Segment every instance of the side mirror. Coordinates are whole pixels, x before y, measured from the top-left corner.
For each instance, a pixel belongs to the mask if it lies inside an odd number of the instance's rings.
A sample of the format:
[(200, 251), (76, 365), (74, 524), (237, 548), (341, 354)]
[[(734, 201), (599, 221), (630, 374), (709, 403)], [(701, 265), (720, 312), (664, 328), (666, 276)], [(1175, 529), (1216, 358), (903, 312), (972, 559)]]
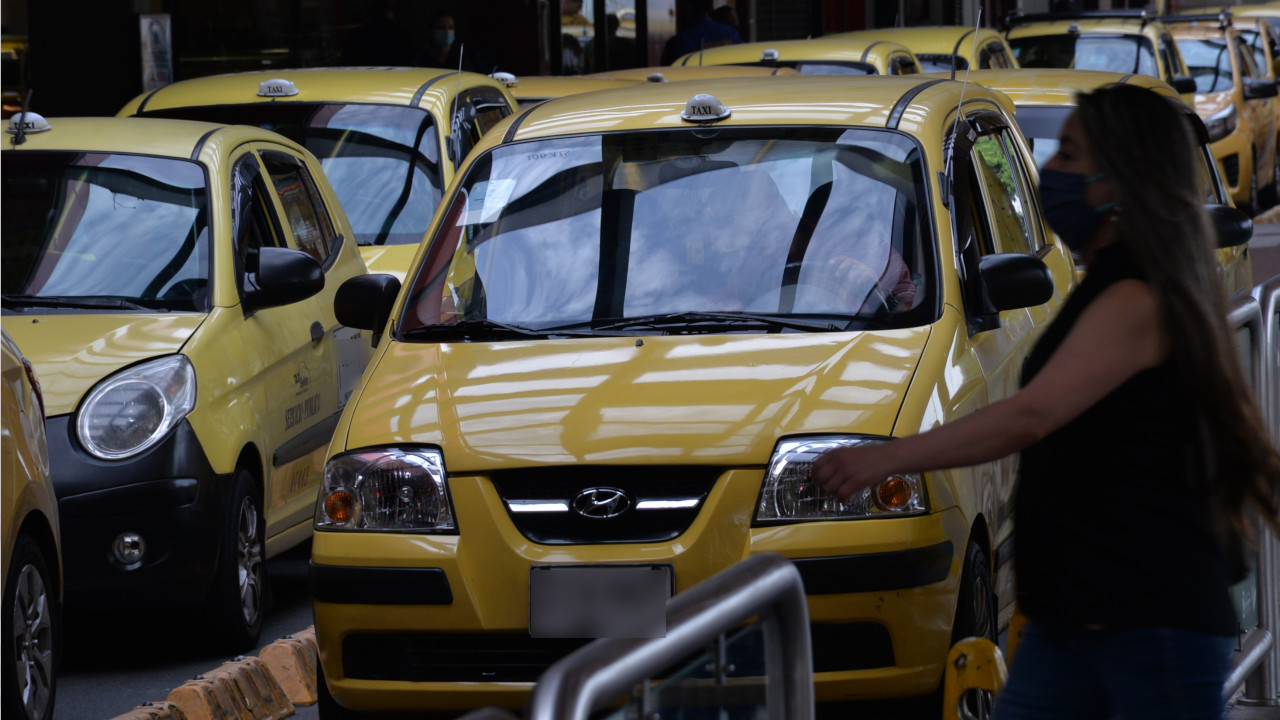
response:
[(1205, 208), (1209, 215), (1217, 237), (1217, 248), (1224, 248), (1234, 247), (1245, 244), (1253, 237), (1253, 224), (1251, 218), (1244, 212), (1230, 205), (1218, 204), (1207, 204)]
[(264, 247), (257, 250), (257, 270), (244, 275), (244, 305), (247, 312), (290, 304), (312, 297), (324, 288), (325, 280), (322, 266), (315, 258), (299, 250), (277, 247)]
[(1276, 81), (1259, 78), (1246, 78), (1244, 82), (1243, 94), (1246, 100), (1276, 97), (1280, 93)]
[(1172, 87), (1180, 94), (1188, 94), (1195, 93), (1197, 88), (1194, 78), (1190, 76), (1174, 76), (1171, 81)]
[(364, 274), (352, 277), (340, 285), (335, 295), (334, 304), (335, 315), (339, 323), (347, 327), (373, 331), (375, 339), (385, 328), (401, 286), (400, 280), (391, 274)]
[(1044, 303), (1052, 298), (1055, 290), (1052, 277), (1048, 268), (1041, 260), (1033, 256), (1020, 253), (1000, 253), (983, 256), (979, 261), (979, 269), (988, 298), (995, 309), (1001, 311), (1036, 306)]

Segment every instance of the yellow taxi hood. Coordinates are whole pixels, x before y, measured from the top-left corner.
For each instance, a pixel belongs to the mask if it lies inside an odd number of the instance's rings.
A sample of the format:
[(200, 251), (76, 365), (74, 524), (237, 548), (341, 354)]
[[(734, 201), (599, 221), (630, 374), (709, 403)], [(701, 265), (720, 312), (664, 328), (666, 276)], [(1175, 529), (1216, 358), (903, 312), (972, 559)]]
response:
[(47, 417), (71, 413), (85, 394), (99, 381), (122, 368), (150, 358), (177, 353), (206, 317), (202, 314), (93, 314), (13, 316), (6, 318), (4, 326), (34, 366), (43, 390)]
[(1205, 121), (1228, 108), (1233, 104), (1232, 91), (1210, 93), (1197, 93), (1194, 97), (1194, 108), (1197, 115)]
[(927, 327), (882, 332), (628, 337), (471, 344), (392, 343), (368, 374), (364, 390), (347, 417), (346, 449), (401, 444), (430, 444), (443, 448), (450, 472), (472, 472), (529, 464), (652, 463), (766, 465), (777, 439), (786, 435), (844, 432), (889, 435), (931, 330)]

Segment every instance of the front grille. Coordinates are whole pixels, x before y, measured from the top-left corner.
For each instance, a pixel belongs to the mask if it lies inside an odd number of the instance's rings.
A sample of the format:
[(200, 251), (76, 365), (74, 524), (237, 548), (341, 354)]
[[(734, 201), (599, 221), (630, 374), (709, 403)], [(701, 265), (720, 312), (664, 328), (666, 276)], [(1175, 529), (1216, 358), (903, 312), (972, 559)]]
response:
[[(345, 639), (342, 648), (344, 677), (362, 680), (421, 682), (534, 682), (551, 664), (591, 641), (587, 639), (534, 638), (525, 633), (481, 633), (469, 634), (423, 633), (419, 634), (352, 634)], [(894, 655), (888, 629), (878, 623), (853, 623), (849, 624), (815, 624), (810, 627), (814, 672), (844, 671), (894, 666)]]
[[(514, 524), (525, 537), (534, 542), (551, 545), (659, 542), (675, 539), (689, 527), (723, 469), (713, 467), (697, 466), (561, 466), (496, 471), (489, 475)], [(619, 501), (616, 515), (602, 501), (597, 507), (600, 515), (613, 515), (606, 517), (592, 517), (575, 510), (575, 499), (580, 510), (591, 504), (583, 493), (591, 488), (604, 489), (600, 497), (616, 498), (615, 489), (625, 495), (625, 501)]]
[(1226, 177), (1226, 183), (1230, 186), (1236, 186), (1239, 181), (1239, 155), (1233, 154), (1221, 159), (1221, 165)]

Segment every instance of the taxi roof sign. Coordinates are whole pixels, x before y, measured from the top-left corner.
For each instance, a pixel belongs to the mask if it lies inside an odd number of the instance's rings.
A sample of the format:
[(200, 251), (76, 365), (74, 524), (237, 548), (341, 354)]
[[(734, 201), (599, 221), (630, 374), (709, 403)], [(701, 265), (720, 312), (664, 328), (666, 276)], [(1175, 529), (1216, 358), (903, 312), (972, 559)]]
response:
[(299, 91), (294, 83), (285, 79), (269, 79), (261, 82), (257, 94), (262, 97), (286, 97), (298, 95)]
[(773, 62), (779, 60), (779, 52), (773, 48), (768, 48), (762, 52), (760, 60), (763, 62)]
[(690, 98), (681, 114), (681, 118), (686, 121), (698, 123), (707, 123), (719, 121), (729, 117), (731, 113), (731, 109), (723, 105), (718, 98), (710, 94), (700, 93)]
[(491, 74), (488, 76), (507, 87), (518, 85), (518, 77), (512, 73), (498, 71)]
[(659, 83), (667, 81), (665, 75), (661, 72), (653, 72), (648, 74), (646, 78), (647, 81), (653, 83)]
[(28, 112), (20, 112), (11, 117), (5, 131), (12, 135), (38, 133), (52, 130), (51, 126), (44, 117), (36, 113)]

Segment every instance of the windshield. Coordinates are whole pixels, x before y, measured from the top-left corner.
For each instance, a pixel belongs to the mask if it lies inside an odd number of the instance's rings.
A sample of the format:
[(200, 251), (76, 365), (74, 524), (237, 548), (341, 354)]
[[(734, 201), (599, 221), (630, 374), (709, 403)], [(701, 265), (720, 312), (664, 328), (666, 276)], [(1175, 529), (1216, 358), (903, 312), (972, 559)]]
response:
[(91, 300), (130, 301), (141, 307), (170, 310), (207, 310), (210, 259), (206, 180), (201, 166), (191, 161), (141, 156), (92, 153), (11, 151), (4, 153), (2, 230), (3, 240), (3, 290), (6, 310), (35, 305), (52, 306), (55, 300), (39, 301), (35, 298), (60, 298), (77, 307), (93, 307)]
[(1153, 46), (1147, 38), (1137, 35), (1094, 35), (1065, 34), (1030, 36), (1008, 40), (1021, 67), (1026, 68), (1068, 68), (1145, 74), (1159, 77)]
[[(541, 330), (555, 328), (583, 330), (657, 328), (665, 319), (710, 331), (719, 326), (689, 313), (749, 314), (763, 331), (796, 330), (796, 325), (770, 326), (764, 319), (816, 317), (826, 324), (804, 329), (918, 325), (934, 320), (935, 253), (930, 232), (920, 150), (913, 140), (891, 131), (789, 128), (758, 129), (656, 131), (559, 138), (501, 146), (477, 159), (452, 202), (416, 277), (400, 330), (407, 338), (422, 328), (485, 321)], [(753, 330), (731, 322), (730, 330)]]
[(1234, 86), (1230, 47), (1225, 39), (1178, 39), (1177, 45), (1196, 84), (1196, 93), (1204, 93), (1228, 91)]
[(319, 104), (282, 102), (227, 106), (186, 107), (143, 112), (143, 116), (202, 120), (228, 124), (250, 124), (272, 130), (302, 144), (318, 158), (361, 245), (415, 244), (421, 241), (442, 196), (443, 180), (436, 124), (431, 114), (419, 108), (365, 104)]

